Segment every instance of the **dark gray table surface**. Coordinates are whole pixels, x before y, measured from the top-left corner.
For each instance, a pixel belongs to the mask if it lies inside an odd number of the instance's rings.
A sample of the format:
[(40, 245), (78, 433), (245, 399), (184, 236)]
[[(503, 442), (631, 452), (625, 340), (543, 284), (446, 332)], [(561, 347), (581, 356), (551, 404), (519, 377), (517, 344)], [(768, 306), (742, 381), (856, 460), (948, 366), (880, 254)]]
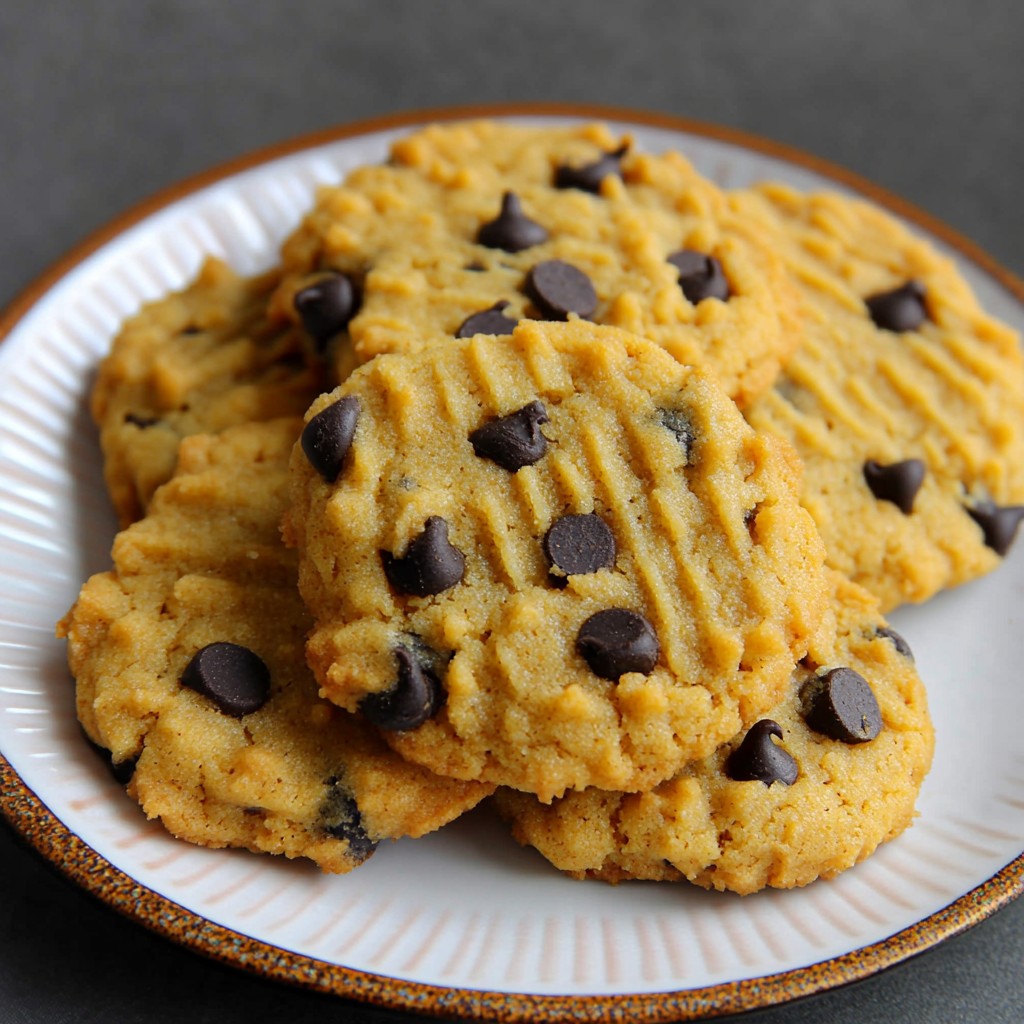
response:
[[(840, 163), (912, 201), (979, 244), (1012, 271), (1024, 276), (1024, 58), (1024, 6), (1016, 0), (725, 2), (562, 0), (394, 0), (285, 2), (192, 0), (2, 0), (0, 12), (0, 306), (6, 303), (76, 242), (139, 200), (195, 172), (294, 135), (380, 114), (439, 105), (512, 100), (561, 100), (647, 109), (746, 129)], [(64, 881), (6, 827), (0, 826), (0, 1021), (13, 1022), (289, 1020), (410, 1021), (414, 1018), (293, 989), (218, 966), (152, 935)], [(1018, 901), (963, 935), (879, 976), (808, 1000), (748, 1015), (763, 1024), (985, 1021), (1019, 1023), (1024, 1009), (1024, 901)]]

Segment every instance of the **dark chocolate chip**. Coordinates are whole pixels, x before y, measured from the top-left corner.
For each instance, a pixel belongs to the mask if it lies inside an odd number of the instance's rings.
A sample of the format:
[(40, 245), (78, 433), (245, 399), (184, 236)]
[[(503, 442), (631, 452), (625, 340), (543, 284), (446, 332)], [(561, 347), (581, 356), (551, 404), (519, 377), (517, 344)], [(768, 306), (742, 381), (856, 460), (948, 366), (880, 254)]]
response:
[(361, 814), (354, 798), (342, 788), (337, 778), (333, 777), (327, 780), (328, 792), (321, 808), (320, 814), (324, 830), (334, 838), (347, 841), (349, 845), (349, 852), (354, 860), (362, 864), (377, 848), (378, 843), (370, 838), (363, 824)]
[(790, 378), (781, 373), (774, 386), (774, 391), (785, 401), (799, 410), (808, 411), (813, 404), (813, 400), (809, 392)]
[(796, 780), (799, 773), (797, 762), (786, 750), (773, 742), (772, 737), (782, 738), (783, 730), (777, 723), (769, 719), (763, 719), (751, 726), (741, 743), (726, 759), (725, 774), (734, 781), (760, 781), (769, 787), (776, 781), (791, 786)]
[(481, 261), (475, 260), (465, 265), (464, 269), (469, 272), (478, 273), (486, 271), (487, 268)]
[(304, 327), (318, 347), (322, 348), (330, 338), (344, 329), (355, 314), (358, 306), (358, 293), (351, 279), (339, 272), (331, 272), (295, 294), (293, 302)]
[(911, 280), (904, 285), (890, 291), (875, 294), (864, 300), (870, 317), (878, 327), (895, 332), (915, 331), (927, 318), (927, 309), (925, 303), (925, 290), (919, 282)]
[(477, 456), (491, 460), (512, 473), (525, 466), (535, 464), (547, 452), (547, 441), (540, 429), (541, 424), (549, 422), (545, 407), (539, 400), (535, 400), (517, 411), (486, 423), (469, 434), (469, 439)]
[(567, 575), (591, 573), (601, 568), (614, 566), (616, 551), (615, 540), (611, 530), (599, 515), (591, 513), (565, 515), (553, 523), (543, 538), (543, 550), (552, 567)]
[(590, 316), (597, 307), (598, 299), (590, 279), (580, 270), (567, 262), (559, 260), (549, 260), (536, 265), (529, 271), (524, 286), (525, 292), (545, 317), (552, 320), (565, 320), (572, 312), (583, 318)]
[(597, 676), (611, 680), (618, 680), (622, 675), (633, 672), (649, 673), (654, 667), (661, 652), (655, 630), (645, 617), (630, 610), (614, 608), (601, 611), (589, 617), (582, 625), (577, 637), (577, 650)]
[(614, 151), (604, 153), (599, 159), (591, 163), (578, 167), (560, 164), (556, 169), (554, 180), (555, 187), (560, 189), (573, 188), (594, 193), (599, 193), (603, 179), (610, 174), (620, 174), (621, 159), (629, 149), (628, 143), (624, 143)]
[(549, 236), (547, 231), (543, 226), (529, 218), (524, 212), (518, 196), (512, 192), (504, 192), (499, 215), (493, 220), (482, 225), (477, 232), (476, 241), (481, 245), (514, 253), (545, 242)]
[(360, 410), (359, 398), (349, 395), (330, 405), (313, 417), (304, 427), (301, 437), (301, 447), (310, 463), (327, 482), (332, 483), (339, 477), (346, 456), (352, 444)]
[(882, 729), (881, 712), (873, 691), (865, 678), (852, 669), (840, 666), (808, 681), (801, 690), (804, 719), (811, 729), (831, 738), (850, 744), (860, 743), (874, 739)]
[(259, 710), (267, 701), (270, 691), (270, 673), (262, 659), (247, 647), (228, 642), (216, 642), (202, 648), (192, 658), (181, 675), (181, 683), (207, 697), (224, 713), (238, 718)]
[(688, 417), (683, 413), (677, 410), (667, 409), (660, 409), (659, 414), (661, 424), (675, 436), (676, 440), (684, 450), (688, 459), (694, 440), (694, 434), (692, 425)]
[(110, 750), (94, 742), (82, 729), (82, 734), (89, 746), (101, 759), (116, 781), (123, 786), (127, 785), (131, 780), (138, 762), (138, 756), (126, 758), (118, 762), (114, 761)]
[(686, 298), (695, 305), (704, 299), (712, 298), (724, 301), (728, 299), (731, 293), (728, 282), (720, 262), (714, 257), (695, 250), (684, 249), (671, 254), (666, 259), (679, 271), (679, 284)]
[(743, 520), (752, 541), (756, 544), (760, 543), (757, 527), (757, 519), (761, 509), (761, 504), (759, 503), (744, 512)]
[(440, 681), (434, 673), (420, 662), (410, 650), (400, 646), (395, 652), (398, 665), (397, 681), (391, 689), (366, 695), (360, 702), (359, 710), (369, 721), (380, 729), (395, 732), (405, 732), (416, 728), (435, 715), (444, 703), (445, 693)]
[(489, 308), (470, 315), (459, 327), (456, 333), (456, 337), (461, 338), (471, 337), (477, 334), (492, 335), (498, 336), (511, 334), (518, 321), (505, 316), (502, 311), (510, 305), (506, 300), (501, 300)]
[(180, 332), (184, 336), (193, 336), (202, 333), (202, 328), (196, 325), (189, 325)]
[(421, 636), (412, 632), (405, 632), (400, 646), (408, 650), (414, 659), (424, 670), (438, 679), (442, 679), (451, 656), (442, 654), (429, 645)]
[(308, 365), (308, 361), (306, 355), (300, 351), (292, 351), (284, 354), (274, 360), (273, 365), (295, 373), (301, 373), (305, 371)]
[(1024, 516), (1024, 506), (998, 506), (990, 502), (985, 502), (966, 509), (983, 531), (985, 544), (1001, 556), (1005, 556), (1014, 542), (1018, 528)]
[(115, 780), (122, 786), (127, 786), (133, 777), (138, 761), (138, 757), (132, 757), (116, 763), (112, 758), (109, 761), (109, 769)]
[(145, 429), (155, 425), (160, 422), (159, 418), (142, 416), (130, 412), (125, 414), (124, 422), (135, 426), (140, 429)]
[(877, 627), (875, 632), (877, 636), (889, 639), (893, 644), (899, 654), (913, 662), (915, 659), (911, 648), (903, 636), (890, 627)]
[(894, 503), (904, 514), (909, 515), (913, 508), (914, 501), (925, 477), (926, 467), (922, 460), (914, 458), (890, 464), (882, 464), (874, 460), (868, 460), (864, 463), (863, 470), (866, 483), (876, 498)]
[(421, 597), (442, 593), (462, 580), (465, 568), (465, 556), (448, 541), (449, 528), (447, 522), (439, 516), (431, 516), (426, 521), (423, 532), (410, 542), (403, 557), (396, 557), (390, 552), (381, 552), (386, 576), (394, 588), (403, 593)]

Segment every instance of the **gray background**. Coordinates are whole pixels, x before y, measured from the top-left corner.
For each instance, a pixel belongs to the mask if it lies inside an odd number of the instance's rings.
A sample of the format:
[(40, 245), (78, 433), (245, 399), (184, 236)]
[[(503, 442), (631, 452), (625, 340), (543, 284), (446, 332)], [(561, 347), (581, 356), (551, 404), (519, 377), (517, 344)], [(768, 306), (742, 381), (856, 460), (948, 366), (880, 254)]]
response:
[[(162, 187), (258, 147), (355, 119), (427, 106), (510, 100), (562, 100), (650, 109), (753, 131), (842, 164), (905, 197), (977, 242), (1018, 275), (1024, 275), (1024, 214), (1020, 196), (1024, 163), (1024, 5), (1017, 0), (856, 0), (765, 0), (674, 2), (670, 0), (373, 0), (349, 2), (95, 0), (0, 0), (0, 306), (88, 233)], [(145, 932), (66, 883), (4, 827), (0, 827), (0, 1017), (8, 1022), (286, 1019), (290, 1022), (412, 1020), (263, 981), (205, 961)], [(1019, 1023), (1024, 1007), (1024, 900), (963, 935), (876, 978), (802, 1002), (749, 1015), (760, 1024), (986, 1021)]]

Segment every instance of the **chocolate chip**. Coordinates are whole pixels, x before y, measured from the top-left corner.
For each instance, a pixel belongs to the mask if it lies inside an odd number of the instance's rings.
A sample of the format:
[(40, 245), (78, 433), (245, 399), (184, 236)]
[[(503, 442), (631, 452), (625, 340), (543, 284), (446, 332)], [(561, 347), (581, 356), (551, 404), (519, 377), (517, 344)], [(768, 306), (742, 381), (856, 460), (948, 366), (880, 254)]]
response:
[(629, 144), (624, 142), (618, 149), (605, 153), (596, 161), (579, 167), (561, 165), (556, 168), (554, 180), (555, 187), (560, 189), (573, 188), (598, 194), (603, 179), (610, 174), (620, 174), (620, 167), (622, 158), (628, 150)]
[(684, 450), (688, 459), (694, 440), (694, 434), (692, 425), (688, 417), (683, 413), (677, 410), (665, 409), (659, 409), (659, 416), (661, 424), (674, 435), (676, 440)]
[(426, 521), (423, 532), (410, 542), (403, 556), (397, 557), (387, 552), (381, 552), (386, 576), (394, 588), (403, 593), (421, 597), (442, 593), (462, 580), (465, 568), (465, 556), (448, 541), (448, 523), (440, 516), (431, 516)]
[(777, 723), (769, 719), (763, 719), (751, 726), (741, 743), (726, 759), (725, 774), (734, 781), (760, 781), (769, 787), (776, 781), (790, 786), (795, 782), (799, 774), (797, 762), (786, 750), (773, 742), (772, 737), (782, 738), (783, 730)]
[(428, 673), (439, 679), (443, 677), (451, 654), (445, 655), (432, 648), (420, 635), (412, 632), (404, 632), (402, 636), (402, 641), (400, 646), (408, 650), (416, 662)]
[(328, 793), (321, 807), (320, 814), (324, 830), (334, 838), (347, 841), (352, 858), (361, 864), (377, 849), (378, 843), (370, 838), (362, 821), (362, 817), (355, 799), (342, 788), (337, 777), (327, 779)]
[(875, 294), (864, 300), (870, 317), (878, 327), (895, 332), (915, 331), (927, 318), (927, 309), (924, 301), (925, 289), (919, 282), (911, 280), (904, 285), (890, 291)]
[(704, 299), (712, 298), (724, 301), (730, 297), (731, 292), (721, 264), (716, 258), (695, 250), (684, 249), (671, 254), (666, 259), (679, 271), (679, 284), (686, 298), (695, 305)]
[(141, 416), (130, 412), (125, 414), (124, 418), (124, 422), (135, 426), (140, 429), (145, 429), (155, 425), (160, 422), (159, 418)]
[(926, 469), (922, 459), (909, 459), (891, 464), (882, 464), (874, 460), (868, 460), (864, 463), (863, 470), (866, 483), (876, 498), (894, 503), (904, 514), (910, 515), (915, 498), (925, 477)]
[(109, 761), (109, 770), (116, 781), (123, 786), (127, 786), (133, 777), (138, 761), (138, 757), (131, 757), (116, 763), (112, 758)]
[(489, 308), (470, 315), (459, 327), (456, 333), (456, 337), (461, 338), (471, 337), (477, 334), (492, 335), (511, 335), (518, 321), (505, 316), (502, 311), (510, 305), (507, 301), (501, 300)]
[(344, 397), (324, 409), (312, 418), (304, 427), (300, 441), (302, 449), (313, 468), (329, 483), (333, 483), (339, 476), (346, 456), (352, 444), (360, 410), (359, 398), (350, 395)]
[(259, 710), (267, 701), (270, 691), (270, 672), (261, 658), (247, 647), (228, 642), (215, 642), (204, 647), (194, 655), (181, 675), (180, 683), (211, 699), (223, 713), (239, 718)]
[(998, 506), (990, 502), (985, 502), (966, 509), (983, 531), (985, 544), (1001, 556), (1005, 556), (1014, 542), (1020, 522), (1024, 519), (1024, 506)]
[(518, 196), (512, 192), (504, 192), (499, 215), (493, 220), (482, 225), (477, 232), (476, 241), (481, 245), (514, 253), (545, 242), (549, 236), (547, 231), (543, 226), (529, 218), (524, 212)]
[(600, 516), (592, 513), (565, 515), (553, 523), (543, 538), (543, 550), (551, 565), (566, 575), (584, 574), (594, 572), (601, 568), (614, 566), (616, 551), (615, 540), (611, 530)]
[(540, 429), (540, 425), (549, 421), (544, 405), (539, 400), (535, 400), (517, 411), (486, 423), (469, 434), (469, 439), (477, 455), (491, 460), (512, 473), (523, 467), (535, 463), (547, 452), (547, 441)]
[(82, 729), (82, 734), (89, 746), (102, 760), (113, 777), (120, 785), (125, 786), (130, 782), (138, 762), (138, 756), (126, 758), (118, 762), (114, 761), (110, 750), (94, 742)]
[(589, 617), (582, 625), (577, 637), (577, 650), (597, 676), (611, 680), (618, 680), (620, 676), (632, 672), (649, 673), (654, 667), (661, 652), (655, 630), (644, 616), (630, 610), (614, 608), (601, 611)]
[(340, 272), (331, 272), (295, 294), (293, 303), (305, 329), (321, 349), (330, 338), (344, 329), (355, 314), (358, 304), (358, 295), (352, 280)]
[(548, 320), (566, 320), (571, 312), (585, 318), (591, 315), (597, 307), (598, 299), (590, 279), (580, 270), (567, 262), (559, 260), (549, 260), (536, 265), (529, 271), (524, 286), (524, 291)]
[(875, 632), (876, 636), (889, 639), (893, 644), (899, 654), (913, 662), (915, 659), (911, 648), (903, 636), (889, 627), (877, 627)]
[(397, 681), (390, 690), (369, 694), (360, 701), (359, 710), (371, 723), (384, 730), (396, 732), (408, 731), (416, 728), (435, 715), (444, 703), (445, 695), (441, 682), (431, 670), (422, 664), (410, 650), (400, 646), (395, 652), (398, 665)]
[(801, 691), (804, 719), (811, 729), (831, 738), (851, 744), (872, 740), (880, 733), (882, 725), (881, 712), (873, 692), (865, 678), (851, 668), (839, 667), (813, 678), (805, 684)]
[(305, 371), (308, 365), (307, 356), (301, 351), (291, 351), (283, 354), (273, 361), (273, 365), (295, 373), (301, 373)]

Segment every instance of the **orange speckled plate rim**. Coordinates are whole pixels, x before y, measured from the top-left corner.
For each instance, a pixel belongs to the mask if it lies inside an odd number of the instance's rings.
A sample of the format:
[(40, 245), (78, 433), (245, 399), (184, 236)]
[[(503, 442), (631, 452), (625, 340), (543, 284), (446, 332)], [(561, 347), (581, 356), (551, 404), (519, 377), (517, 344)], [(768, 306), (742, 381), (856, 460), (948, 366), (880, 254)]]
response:
[[(934, 914), (884, 940), (826, 961), (773, 975), (686, 990), (657, 993), (582, 996), (534, 995), (441, 987), (362, 972), (286, 951), (216, 924), (145, 887), (107, 861), (70, 830), (23, 781), (10, 763), (0, 754), (0, 810), (16, 832), (66, 876), (116, 910), (166, 937), (213, 959), (273, 979), (391, 1009), (459, 1019), (510, 1022), (555, 1022), (642, 1019), (653, 1022), (703, 1019), (779, 1004), (859, 980), (926, 950), (980, 922), (1024, 892), (1024, 852), (982, 884)], [(56, 283), (100, 248), (147, 217), (209, 185), (284, 156), (353, 137), (430, 122), (483, 117), (547, 116), (629, 123), (706, 137), (794, 164), (846, 186), (932, 234), (983, 270), (1024, 304), (1024, 282), (967, 239), (920, 209), (849, 171), (794, 148), (735, 129), (653, 112), (584, 104), (531, 102), (447, 107), (386, 115), (290, 139), (233, 160), (160, 191), (88, 236), (29, 285), (0, 315), (0, 343)]]

